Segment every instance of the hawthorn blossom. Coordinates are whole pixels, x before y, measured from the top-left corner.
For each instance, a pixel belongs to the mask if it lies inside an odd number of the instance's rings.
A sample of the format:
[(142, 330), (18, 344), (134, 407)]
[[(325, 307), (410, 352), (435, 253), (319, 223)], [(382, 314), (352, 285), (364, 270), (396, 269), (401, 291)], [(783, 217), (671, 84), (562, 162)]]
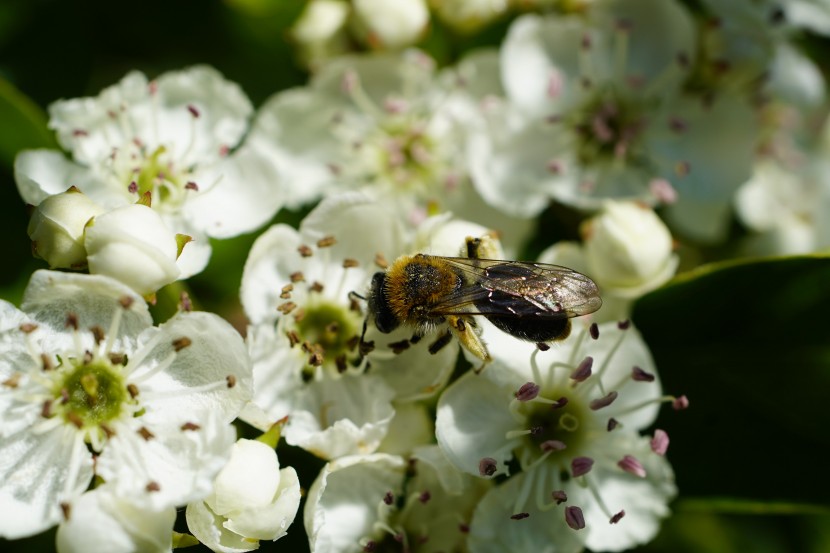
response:
[(184, 252), (180, 261), (183, 278), (197, 273), (207, 264), (211, 249), (207, 237), (225, 238), (255, 229), (270, 219), (282, 204), (283, 196), (269, 165), (256, 148), (241, 142), (254, 109), (241, 89), (208, 66), (197, 66), (185, 70), (166, 73), (151, 81), (135, 70), (95, 97), (60, 100), (51, 105), (49, 126), (56, 131), (58, 141), (71, 157), (67, 160), (63, 152), (43, 149), (22, 151), (15, 160), (15, 177), (20, 194), (27, 203), (37, 205), (50, 196), (74, 186), (104, 208), (110, 209), (134, 203), (146, 193), (150, 194), (150, 205), (161, 215), (172, 232), (190, 236), (195, 240)]
[[(298, 231), (285, 225), (275, 225), (258, 238), (251, 251), (243, 272), (241, 300), (250, 321), (248, 344), (254, 364), (255, 393), (252, 404), (241, 417), (263, 431), (285, 416), (289, 417), (282, 433), (286, 440), (329, 460), (343, 455), (372, 453), (383, 438), (394, 415), (393, 400), (409, 401), (433, 395), (444, 387), (457, 357), (458, 345), (454, 341), (432, 354), (429, 347), (435, 338), (413, 339), (413, 329), (401, 328), (387, 335), (379, 333), (369, 321), (364, 341), (375, 345), (371, 351), (361, 351), (360, 343), (365, 319), (365, 303), (358, 296), (366, 295), (372, 276), (409, 249), (409, 235), (389, 206), (358, 193), (345, 193), (326, 198), (302, 222)], [(457, 248), (464, 243), (460, 237)]]
[(400, 53), (343, 56), (324, 66), (308, 85), (277, 93), (260, 108), (248, 141), (267, 154), (281, 180), (291, 187), (289, 207), (294, 207), (315, 201), (330, 191), (358, 189), (371, 194), (399, 213), (399, 217), (416, 227), (427, 216), (451, 210), (456, 217), (486, 225), (518, 240), (527, 232), (529, 224), (506, 216), (483, 201), (472, 187), (468, 173), (467, 135), (473, 120), (479, 117), (473, 99), (459, 83), (454, 71), (436, 74), (435, 61), (421, 51), (410, 50)]
[[(580, 208), (594, 209), (604, 198), (635, 199), (656, 203), (674, 199), (679, 221), (697, 221), (700, 232), (722, 229), (732, 193), (749, 174), (756, 126), (749, 101), (727, 91), (710, 99), (685, 91), (697, 50), (694, 22), (684, 7), (674, 0), (594, 2), (583, 15), (522, 15), (513, 22), (500, 51), (501, 94), (498, 88), (481, 108), (487, 121), (484, 130), (471, 137), (471, 169), (477, 188), (490, 204), (515, 215), (536, 215), (553, 199)], [(692, 214), (718, 207), (721, 218), (695, 219)], [(667, 183), (672, 194), (664, 194)]]
[(213, 477), (222, 468), (235, 437), (231, 423), (251, 395), (251, 367), (242, 339), (228, 323), (211, 313), (181, 312), (158, 327), (154, 327), (145, 301), (128, 287), (105, 276), (62, 273), (42, 270), (33, 274), (19, 311), (7, 302), (0, 303), (0, 419), (0, 509), (5, 514), (0, 525), (0, 535), (10, 539), (35, 534), (70, 516), (92, 499), (81, 496), (95, 478), (101, 478), (117, 497), (158, 511), (204, 497), (210, 491)]
[(494, 360), (480, 375), (469, 373), (448, 387), (439, 400), (436, 427), (438, 442), (452, 464), (465, 473), (490, 478), (501, 475), (510, 477), (487, 493), (477, 507), (471, 523), (469, 544), (471, 553), (537, 550), (578, 551), (585, 546), (591, 549), (616, 551), (649, 541), (656, 533), (661, 519), (668, 515), (667, 503), (676, 493), (672, 472), (661, 447), (652, 448), (650, 439), (639, 432), (653, 423), (660, 403), (675, 399), (662, 396), (659, 379), (647, 347), (630, 323), (609, 323), (576, 329), (570, 338), (543, 351), (530, 344), (520, 343), (484, 322), (484, 335)]

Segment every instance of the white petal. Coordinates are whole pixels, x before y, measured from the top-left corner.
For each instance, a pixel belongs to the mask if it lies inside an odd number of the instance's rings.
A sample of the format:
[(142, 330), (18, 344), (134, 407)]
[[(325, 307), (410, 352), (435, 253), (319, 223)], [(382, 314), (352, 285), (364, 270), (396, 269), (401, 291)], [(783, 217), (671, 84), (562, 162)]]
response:
[(79, 494), (88, 486), (92, 478), (92, 456), (87, 451), (73, 427), (69, 425), (61, 425), (48, 432), (36, 433), (29, 427), (0, 438), (0, 511), (3, 515), (0, 519), (0, 535), (11, 540), (39, 533), (58, 523), (61, 518), (60, 503), (70, 500), (74, 495)]
[(102, 205), (109, 207), (124, 205), (130, 201), (127, 190), (116, 190), (100, 182), (90, 170), (67, 159), (65, 155), (57, 150), (38, 149), (21, 151), (15, 159), (14, 170), (18, 191), (25, 202), (32, 205), (38, 205), (48, 196), (64, 192), (73, 185)]
[(323, 469), (309, 491), (304, 513), (304, 523), (309, 539), (312, 553), (336, 552), (341, 553), (358, 553), (363, 550), (358, 541), (361, 537), (370, 536), (375, 533), (374, 523), (378, 520), (378, 508), (388, 491), (396, 497), (400, 495), (403, 483), (406, 464), (402, 458), (383, 454), (375, 454), (363, 457), (348, 457), (328, 463)]
[(436, 436), (439, 444), (451, 463), (461, 471), (479, 476), (479, 462), (485, 458), (495, 459), (498, 465), (496, 474), (506, 474), (508, 470), (506, 463), (513, 455), (512, 451), (518, 442), (506, 438), (506, 434), (516, 428), (516, 423), (508, 409), (513, 392), (521, 383), (517, 377), (515, 386), (498, 385), (488, 377), (496, 367), (491, 367), (484, 373), (477, 375), (471, 371), (446, 389), (439, 399), (436, 421)]
[(214, 238), (227, 238), (255, 230), (270, 220), (286, 201), (286, 185), (281, 183), (275, 170), (263, 153), (246, 143), (228, 158), (195, 177), (204, 189), (194, 193), (183, 206), (183, 217), (189, 220), (197, 230)]
[(392, 404), (393, 392), (381, 379), (367, 375), (345, 375), (338, 379), (328, 378), (312, 383), (303, 390), (299, 401), (303, 403), (290, 417), (283, 434), (288, 444), (299, 446), (323, 458), (331, 459), (347, 455), (371, 453), (376, 449), (385, 435), (394, 414)]
[(213, 513), (203, 501), (187, 504), (186, 517), (188, 529), (204, 546), (217, 553), (241, 553), (258, 549), (259, 541), (250, 540), (229, 530), (223, 526), (225, 519)]
[(522, 487), (534, 483), (525, 481), (530, 477), (526, 472), (515, 476), (488, 492), (482, 499), (476, 508), (471, 522), (468, 543), (471, 553), (510, 553), (522, 551), (531, 551), (543, 553), (566, 553), (582, 551), (584, 547), (580, 535), (566, 526), (563, 513), (564, 504), (545, 512), (536, 508), (534, 501), (523, 507), (530, 516), (520, 520), (514, 520), (509, 517), (516, 514), (515, 503)]
[[(24, 294), (22, 309), (39, 324), (47, 327), (52, 331), (45, 335), (41, 343), (42, 351), (59, 351), (69, 348), (74, 349), (71, 333), (66, 331), (66, 318), (70, 312), (78, 316), (79, 328), (86, 330), (94, 325), (109, 330), (115, 311), (121, 311), (121, 320), (115, 342), (115, 350), (131, 352), (135, 347), (137, 335), (153, 325), (146, 302), (129, 287), (113, 279), (100, 275), (86, 275), (53, 271), (39, 270), (34, 273)], [(120, 302), (125, 298), (131, 301), (128, 309), (123, 308)], [(91, 344), (92, 337), (88, 332), (81, 336)]]
[(432, 415), (424, 404), (419, 402), (395, 403), (395, 414), (390, 424), (387, 434), (376, 451), (395, 455), (408, 456), (415, 447), (433, 443), (435, 438), (434, 421)]
[[(820, 106), (825, 97), (826, 88), (822, 73), (812, 60), (799, 50), (783, 41), (777, 45), (770, 70), (770, 80), (768, 86), (771, 93), (789, 103), (806, 108)], [(827, 17), (830, 23), (830, 10)]]
[(131, 503), (129, 499), (116, 495), (110, 486), (104, 485), (84, 494), (72, 502), (70, 519), (59, 526), (56, 538), (57, 552), (62, 553), (131, 553), (139, 551), (149, 553), (162, 553), (170, 551), (172, 544), (173, 526), (176, 516), (175, 508), (171, 507), (157, 510)]
[[(165, 428), (157, 424), (147, 427), (156, 434), (150, 439), (141, 438), (136, 429), (124, 428), (110, 439), (97, 461), (97, 472), (109, 483), (113, 485), (120, 496), (133, 496), (156, 509), (184, 504), (205, 498), (213, 488), (213, 480), (225, 464), (236, 437), (234, 427), (224, 421), (218, 412), (190, 410), (190, 422), (198, 425), (198, 429)], [(143, 417), (138, 419), (136, 426), (142, 422)]]
[[(233, 327), (219, 316), (205, 312), (181, 312), (152, 332), (142, 337), (145, 344), (134, 357), (144, 357), (130, 379), (136, 381), (143, 397), (147, 420), (172, 427), (191, 420), (192, 412), (207, 408), (227, 422), (232, 421), (252, 395), (252, 369), (243, 339)], [(164, 371), (154, 373), (144, 381), (141, 376), (150, 372), (172, 355), (176, 358)], [(190, 344), (176, 352), (174, 342), (184, 338), (190, 339)], [(213, 389), (202, 391), (198, 387), (213, 384)], [(227, 379), (231, 375), (235, 381), (231, 387)]]

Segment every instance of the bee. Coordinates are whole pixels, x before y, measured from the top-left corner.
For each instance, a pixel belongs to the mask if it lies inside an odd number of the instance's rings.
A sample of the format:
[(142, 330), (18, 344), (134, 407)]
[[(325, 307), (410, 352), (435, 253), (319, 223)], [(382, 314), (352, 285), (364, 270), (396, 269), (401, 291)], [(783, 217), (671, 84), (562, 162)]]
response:
[(540, 344), (565, 339), (571, 331), (570, 318), (595, 312), (603, 305), (596, 285), (589, 277), (569, 268), (547, 264), (479, 258), (480, 239), (467, 238), (467, 257), (448, 257), (420, 254), (400, 256), (385, 272), (374, 273), (367, 299), (368, 309), (367, 322), (370, 318), (379, 332), (387, 334), (404, 325), (414, 329), (413, 343), (446, 322), (448, 329), (430, 345), (429, 352), (436, 353), (455, 336), (465, 348), (483, 361), (481, 368), (491, 359), (473, 316), (482, 315), (499, 329), (519, 339)]

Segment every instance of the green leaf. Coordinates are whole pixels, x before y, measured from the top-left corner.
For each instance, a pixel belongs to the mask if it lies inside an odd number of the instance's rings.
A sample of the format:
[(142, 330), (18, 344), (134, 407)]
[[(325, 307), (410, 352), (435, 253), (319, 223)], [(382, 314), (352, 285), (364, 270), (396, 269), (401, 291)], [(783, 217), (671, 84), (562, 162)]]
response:
[(665, 412), (658, 423), (672, 438), (669, 455), (676, 472), (681, 495), (716, 496), (827, 505), (826, 480), (827, 460), (820, 452), (830, 448), (830, 409), (826, 408), (830, 381), (830, 257), (811, 256), (744, 261), (709, 266), (682, 276), (638, 301), (632, 317), (651, 349), (667, 393), (689, 395), (690, 407), (686, 412)]
[(57, 144), (52, 133), (47, 127), (47, 117), (43, 110), (6, 80), (0, 78), (0, 120), (3, 124), (0, 128), (0, 163), (12, 168), (15, 156), (20, 150), (32, 148), (56, 148)]

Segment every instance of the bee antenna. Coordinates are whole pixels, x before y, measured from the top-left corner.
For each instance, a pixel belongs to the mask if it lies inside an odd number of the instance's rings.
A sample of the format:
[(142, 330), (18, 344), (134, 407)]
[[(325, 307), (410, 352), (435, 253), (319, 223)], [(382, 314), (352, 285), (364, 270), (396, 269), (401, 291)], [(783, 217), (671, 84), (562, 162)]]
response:
[[(350, 291), (348, 295), (349, 298), (352, 299), (356, 298), (365, 301), (366, 299), (365, 297), (354, 291)], [(364, 324), (364, 334), (365, 332), (365, 322)]]

